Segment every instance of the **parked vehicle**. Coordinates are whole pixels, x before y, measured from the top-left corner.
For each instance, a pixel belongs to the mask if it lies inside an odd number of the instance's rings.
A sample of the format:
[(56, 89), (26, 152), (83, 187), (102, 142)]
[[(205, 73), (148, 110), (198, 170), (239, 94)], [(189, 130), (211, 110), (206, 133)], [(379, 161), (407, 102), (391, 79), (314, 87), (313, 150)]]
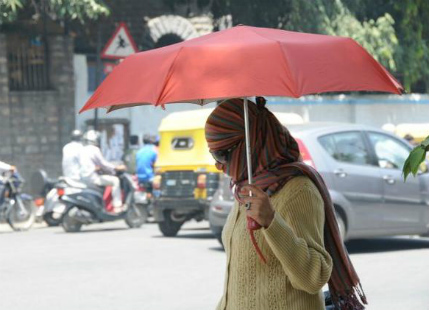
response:
[[(417, 177), (408, 179), (404, 182), (402, 174), (402, 167), (412, 147), (408, 142), (388, 132), (367, 126), (348, 124), (309, 123), (287, 126), (298, 142), (304, 162), (316, 168), (324, 178), (333, 201), (341, 234), (344, 240), (385, 236), (424, 234), (429, 231), (429, 173), (422, 170)], [(234, 203), (227, 181), (220, 186), (211, 203), (210, 214), (210, 223), (213, 232), (219, 240), (220, 235), (227, 216)]]
[(118, 172), (117, 175), (120, 180), (123, 193), (123, 202), (128, 208), (119, 214), (114, 214), (110, 212), (111, 206), (108, 205), (111, 201), (109, 194), (109, 188), (94, 186), (89, 186), (83, 183), (74, 181), (74, 188), (60, 187), (57, 188), (57, 193), (60, 199), (65, 204), (66, 209), (61, 219), (61, 225), (66, 232), (77, 232), (81, 230), (82, 225), (88, 225), (93, 223), (120, 220), (124, 220), (130, 228), (136, 228), (141, 227), (147, 218), (147, 204), (140, 203), (136, 203), (135, 199), (135, 193), (137, 189), (136, 185), (131, 175), (125, 172)]
[(18, 173), (9, 171), (11, 172), (5, 172), (0, 180), (0, 223), (7, 222), (14, 231), (27, 230), (34, 224), (36, 208), (31, 196), (26, 194), (22, 193), (22, 187), (24, 183), (24, 180)]
[(61, 215), (56, 219), (52, 218), (52, 205), (56, 202), (58, 202), (58, 197), (55, 185), (60, 182), (60, 179), (55, 179), (49, 178), (47, 173), (44, 169), (40, 169), (33, 174), (30, 181), (33, 193), (38, 193), (34, 201), (37, 207), (36, 216), (36, 222), (40, 222), (45, 221), (48, 226), (58, 226), (60, 222)]
[[(203, 109), (197, 110), (171, 113), (163, 119), (159, 128), (160, 138), (160, 146), (159, 155), (155, 166), (156, 174), (153, 184), (154, 191), (159, 193), (154, 201), (154, 218), (158, 223), (160, 230), (164, 236), (176, 236), (184, 222), (193, 219), (199, 221), (208, 219), (209, 206), (214, 194), (218, 188), (221, 174), (215, 167), (215, 162), (208, 149), (204, 131), (205, 123), (213, 109)], [(278, 117), (288, 123), (303, 123), (302, 119), (298, 114), (284, 113), (275, 113)]]

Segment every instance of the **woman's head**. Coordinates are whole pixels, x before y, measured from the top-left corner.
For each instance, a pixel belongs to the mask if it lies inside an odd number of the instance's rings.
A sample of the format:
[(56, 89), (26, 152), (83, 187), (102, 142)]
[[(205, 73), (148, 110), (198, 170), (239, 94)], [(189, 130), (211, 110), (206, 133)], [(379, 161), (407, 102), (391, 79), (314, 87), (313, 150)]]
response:
[[(231, 99), (225, 101), (221, 104), (212, 112), (207, 121), (205, 127), (206, 139), (211, 152), (217, 160), (217, 167), (232, 177), (233, 181), (238, 182), (247, 179), (247, 174), (245, 150), (245, 136), (243, 103), (243, 99)], [(253, 175), (259, 174), (260, 172), (273, 169), (280, 164), (293, 162), (299, 160), (299, 149), (296, 142), (286, 129), (269, 110), (265, 108), (264, 100), (260, 100), (257, 105), (249, 101), (249, 126)]]

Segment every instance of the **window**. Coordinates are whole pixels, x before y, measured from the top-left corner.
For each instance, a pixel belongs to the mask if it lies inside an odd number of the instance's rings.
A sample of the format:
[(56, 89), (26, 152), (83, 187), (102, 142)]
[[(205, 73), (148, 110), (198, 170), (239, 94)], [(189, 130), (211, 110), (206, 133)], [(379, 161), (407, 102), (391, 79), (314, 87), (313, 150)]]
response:
[(385, 168), (402, 169), (404, 163), (409, 154), (410, 150), (409, 148), (398, 140), (389, 136), (380, 133), (370, 132), (369, 134), (369, 138), (378, 159), (378, 163), (380, 167)]
[(319, 138), (319, 141), (323, 147), (335, 160), (348, 163), (362, 165), (367, 165), (371, 164), (369, 155), (364, 143), (362, 136), (360, 132), (344, 132), (342, 133), (337, 133), (324, 136)]
[(171, 145), (173, 149), (177, 150), (181, 150), (192, 149), (193, 145), (194, 147), (194, 142), (192, 138), (188, 137), (178, 137), (173, 139)]
[(9, 88), (13, 91), (22, 91), (47, 90), (50, 88), (49, 77), (48, 58), (45, 51), (45, 47), (43, 41), (38, 37), (32, 37), (34, 38), (8, 35), (7, 40), (8, 73), (9, 77)]

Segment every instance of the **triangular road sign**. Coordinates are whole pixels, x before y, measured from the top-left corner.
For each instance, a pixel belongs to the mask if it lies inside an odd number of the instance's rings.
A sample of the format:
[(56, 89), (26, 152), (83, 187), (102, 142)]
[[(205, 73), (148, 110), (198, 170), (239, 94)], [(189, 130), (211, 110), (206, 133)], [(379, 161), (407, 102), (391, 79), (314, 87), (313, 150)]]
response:
[(125, 23), (121, 22), (108, 42), (104, 48), (101, 54), (101, 58), (110, 59), (121, 59), (126, 57), (138, 51), (137, 47), (134, 41), (131, 36), (129, 31)]

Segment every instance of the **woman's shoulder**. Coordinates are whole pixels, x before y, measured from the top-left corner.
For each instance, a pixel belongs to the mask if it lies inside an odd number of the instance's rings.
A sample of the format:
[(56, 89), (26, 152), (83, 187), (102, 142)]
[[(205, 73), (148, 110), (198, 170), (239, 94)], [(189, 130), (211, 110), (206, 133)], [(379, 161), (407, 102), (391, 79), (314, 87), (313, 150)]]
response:
[(317, 196), (321, 198), (320, 193), (313, 181), (309, 177), (305, 176), (297, 176), (288, 181), (279, 192), (279, 195), (286, 197), (290, 200), (295, 197), (301, 195), (313, 195)]

